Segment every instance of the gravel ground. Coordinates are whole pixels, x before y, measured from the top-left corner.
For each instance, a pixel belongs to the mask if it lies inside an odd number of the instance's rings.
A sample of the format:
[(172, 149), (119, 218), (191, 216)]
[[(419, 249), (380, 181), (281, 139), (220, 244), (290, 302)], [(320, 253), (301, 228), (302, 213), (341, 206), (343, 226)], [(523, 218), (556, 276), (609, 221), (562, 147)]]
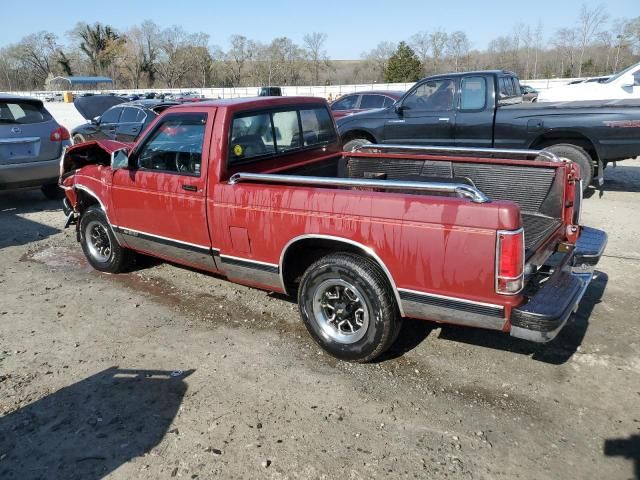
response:
[(637, 287), (640, 281), (640, 225), (637, 214), (640, 185), (640, 161), (634, 159), (607, 171), (608, 190), (601, 199), (597, 193), (585, 201), (583, 223), (609, 231), (610, 241), (597, 275), (574, 319), (553, 343), (540, 347), (499, 333), (414, 321), (407, 322), (397, 344), (381, 362), (364, 365), (341, 363), (321, 352), (303, 329), (294, 304), (279, 296), (234, 285), (216, 277), (168, 264), (145, 260), (130, 274), (108, 275), (94, 272), (85, 261), (72, 230), (62, 230), (63, 216), (57, 203), (44, 200), (39, 191), (0, 194), (0, 479), (58, 478), (113, 479), (204, 478), (331, 478), (618, 479), (640, 478), (640, 300)]

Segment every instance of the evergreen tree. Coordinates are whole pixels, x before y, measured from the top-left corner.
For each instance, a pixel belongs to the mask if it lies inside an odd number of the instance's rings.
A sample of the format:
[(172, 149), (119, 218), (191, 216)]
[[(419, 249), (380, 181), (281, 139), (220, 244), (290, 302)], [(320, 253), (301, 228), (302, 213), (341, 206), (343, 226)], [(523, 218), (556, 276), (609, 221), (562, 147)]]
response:
[(400, 42), (395, 52), (390, 58), (384, 72), (384, 81), (390, 83), (395, 83), (414, 82), (419, 79), (422, 71), (421, 62), (413, 50), (404, 42)]

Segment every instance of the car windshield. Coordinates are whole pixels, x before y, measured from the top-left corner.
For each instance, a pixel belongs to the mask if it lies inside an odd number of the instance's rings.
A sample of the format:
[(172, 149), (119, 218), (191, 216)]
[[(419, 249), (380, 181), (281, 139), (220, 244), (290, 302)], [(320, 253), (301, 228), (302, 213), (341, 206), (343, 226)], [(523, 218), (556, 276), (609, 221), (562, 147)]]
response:
[(640, 63), (636, 63), (609, 78), (609, 79), (601, 83), (603, 83), (608, 84), (613, 82), (624, 75), (628, 73), (636, 70), (640, 70)]

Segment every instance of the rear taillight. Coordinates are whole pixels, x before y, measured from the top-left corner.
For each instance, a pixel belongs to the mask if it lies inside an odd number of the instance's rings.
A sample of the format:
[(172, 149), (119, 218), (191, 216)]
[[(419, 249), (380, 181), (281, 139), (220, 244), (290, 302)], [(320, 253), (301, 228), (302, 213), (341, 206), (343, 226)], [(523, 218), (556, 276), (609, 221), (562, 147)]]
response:
[(524, 285), (524, 232), (522, 228), (511, 231), (505, 231), (501, 230), (497, 232), (496, 257), (496, 293), (506, 295), (514, 295), (520, 292)]
[(70, 139), (70, 135), (68, 130), (63, 127), (59, 127), (52, 131), (50, 135), (50, 140), (54, 142), (58, 142)]

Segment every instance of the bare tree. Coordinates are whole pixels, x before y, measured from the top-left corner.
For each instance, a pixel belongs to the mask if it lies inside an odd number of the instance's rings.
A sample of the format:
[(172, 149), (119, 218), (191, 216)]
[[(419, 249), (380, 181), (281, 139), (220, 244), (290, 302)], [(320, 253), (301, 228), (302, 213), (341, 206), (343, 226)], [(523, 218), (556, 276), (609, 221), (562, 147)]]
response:
[(92, 67), (92, 71), (94, 75), (106, 72), (115, 59), (120, 54), (124, 39), (111, 26), (101, 24), (99, 21), (92, 25), (81, 22), (71, 31), (71, 37), (79, 41), (79, 48), (88, 58)]
[(465, 33), (461, 31), (454, 31), (449, 37), (447, 44), (447, 51), (453, 60), (455, 70), (457, 73), (460, 69), (462, 61), (468, 54), (470, 49), (470, 43)]
[(230, 39), (231, 47), (227, 53), (227, 63), (229, 70), (229, 81), (232, 86), (236, 86), (240, 85), (243, 77), (243, 69), (246, 63), (252, 58), (254, 49), (254, 47), (257, 45), (242, 35), (232, 35)]
[(155, 64), (158, 53), (160, 37), (159, 27), (151, 21), (147, 20), (139, 26), (134, 26), (125, 34), (124, 55), (125, 61), (123, 64), (125, 70), (134, 88), (139, 88), (143, 77), (145, 73), (152, 77), (152, 73), (155, 69)]
[(534, 48), (534, 60), (533, 73), (532, 78), (537, 78), (538, 70), (538, 66), (539, 54), (542, 49), (544, 40), (543, 25), (541, 20), (539, 20), (535, 30), (533, 42)]
[(378, 43), (377, 47), (362, 55), (371, 66), (376, 75), (378, 80), (382, 80), (390, 57), (393, 55), (397, 47), (394, 43), (386, 41)]
[(432, 53), (433, 63), (433, 69), (434, 73), (438, 73), (440, 63), (443, 58), (444, 57), (448, 41), (448, 34), (444, 31), (439, 29), (429, 34), (430, 49)]
[(575, 29), (563, 28), (557, 31), (554, 41), (554, 44), (559, 51), (561, 63), (560, 64), (559, 76), (573, 76), (575, 71), (575, 60), (576, 52), (579, 47), (578, 42), (578, 33)]
[(591, 38), (595, 36), (599, 31), (604, 23), (608, 20), (608, 15), (604, 6), (601, 4), (590, 10), (585, 4), (583, 4), (580, 12), (578, 25), (580, 53), (577, 74), (579, 78), (582, 74), (582, 67), (586, 47)]
[(429, 59), (429, 53), (431, 50), (431, 42), (430, 38), (431, 34), (425, 31), (423, 31), (415, 34), (410, 37), (409, 42), (410, 47), (411, 47), (421, 60), (423, 74), (427, 73), (427, 63)]
[(61, 51), (57, 41), (57, 37), (51, 32), (42, 31), (37, 33), (29, 35), (20, 40), (17, 44), (10, 46), (7, 50), (8, 55), (14, 59), (17, 65), (20, 65), (23, 70), (28, 73), (29, 80), (33, 83), (33, 86), (43, 85), (45, 81), (57, 68), (61, 60), (65, 59)]
[(324, 48), (327, 38), (326, 33), (313, 32), (313, 33), (304, 35), (303, 42), (305, 54), (310, 64), (310, 68), (312, 76), (311, 80), (314, 85), (320, 85), (320, 75), (321, 71), (329, 67), (329, 59)]

